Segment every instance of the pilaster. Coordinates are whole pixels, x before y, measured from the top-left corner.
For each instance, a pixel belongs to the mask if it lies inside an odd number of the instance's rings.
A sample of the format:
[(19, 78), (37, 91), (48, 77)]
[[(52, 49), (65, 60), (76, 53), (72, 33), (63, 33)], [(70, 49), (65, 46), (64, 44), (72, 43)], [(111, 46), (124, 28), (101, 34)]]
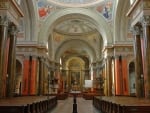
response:
[(138, 98), (139, 96), (139, 98), (144, 96), (143, 93), (144, 91), (143, 90), (144, 88), (142, 86), (141, 77), (143, 74), (143, 67), (142, 56), (142, 52), (141, 47), (142, 49), (141, 44), (141, 34), (142, 34), (141, 30), (141, 26), (137, 25), (134, 27), (134, 33), (133, 31), (134, 37), (134, 52), (135, 56), (134, 54), (135, 58), (135, 67), (136, 81), (136, 94)]
[(144, 56), (145, 64), (144, 62), (145, 66), (145, 96), (150, 99), (150, 68), (149, 70), (150, 64), (150, 51), (149, 53), (150, 47), (150, 16), (146, 15), (148, 16), (144, 16), (143, 19), (142, 26), (143, 24), (143, 32), (144, 34), (143, 35), (145, 44), (143, 45), (145, 45), (144, 52), (145, 50)]
[(9, 49), (8, 64), (9, 64), (8, 67), (8, 71), (7, 69), (8, 73), (8, 83), (7, 87), (8, 85), (7, 90), (7, 95), (8, 97), (12, 97), (14, 94), (13, 95), (14, 91), (15, 80), (16, 72), (16, 40), (17, 28), (13, 25), (11, 25), (9, 31), (10, 42)]
[(0, 16), (0, 90), (1, 88), (0, 93), (0, 98), (1, 98), (6, 95), (5, 94), (6, 85), (5, 87), (6, 83), (6, 75), (4, 75), (4, 73), (5, 67), (4, 69), (5, 65), (5, 61), (4, 63), (5, 59), (5, 53), (6, 49), (5, 51), (6, 45), (7, 36), (8, 28), (8, 20), (7, 16)]

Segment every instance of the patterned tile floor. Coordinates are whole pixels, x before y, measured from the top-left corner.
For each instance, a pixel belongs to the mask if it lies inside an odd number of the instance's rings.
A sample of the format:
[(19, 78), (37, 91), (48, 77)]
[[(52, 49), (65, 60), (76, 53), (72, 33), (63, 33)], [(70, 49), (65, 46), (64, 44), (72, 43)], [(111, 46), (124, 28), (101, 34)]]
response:
[[(92, 100), (86, 100), (81, 97), (78, 97), (77, 100), (77, 113), (102, 113), (95, 108), (94, 107), (92, 104)], [(55, 107), (52, 111), (46, 112), (49, 113), (72, 113), (73, 111), (73, 98), (71, 97), (67, 98), (69, 99), (63, 100), (58, 100), (58, 105), (57, 103), (56, 109)]]

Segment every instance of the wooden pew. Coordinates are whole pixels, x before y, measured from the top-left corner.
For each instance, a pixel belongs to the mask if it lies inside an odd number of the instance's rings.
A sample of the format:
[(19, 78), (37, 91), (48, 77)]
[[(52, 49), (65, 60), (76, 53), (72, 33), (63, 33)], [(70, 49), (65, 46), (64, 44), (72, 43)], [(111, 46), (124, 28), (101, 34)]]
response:
[(102, 98), (98, 97), (94, 97), (93, 100), (93, 104), (96, 108), (105, 113), (150, 113), (150, 100), (143, 99), (139, 99), (134, 97), (100, 97)]
[(0, 99), (0, 113), (44, 113), (51, 109), (55, 107), (57, 103), (57, 98), (53, 96), (48, 98), (45, 96), (39, 96), (41, 97), (35, 96), (32, 96), (28, 97), (18, 97), (7, 99)]
[(20, 106), (15, 106), (11, 105), (13, 106), (0, 106), (0, 113), (25, 113), (25, 106), (24, 105)]

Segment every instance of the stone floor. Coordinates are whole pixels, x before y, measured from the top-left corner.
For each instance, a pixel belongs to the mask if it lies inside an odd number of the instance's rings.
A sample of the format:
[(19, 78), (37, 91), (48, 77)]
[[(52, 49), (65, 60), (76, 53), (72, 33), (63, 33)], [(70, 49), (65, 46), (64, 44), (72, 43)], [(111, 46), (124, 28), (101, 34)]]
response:
[[(92, 100), (86, 100), (81, 97), (78, 97), (77, 100), (77, 113), (102, 113), (95, 108), (94, 107), (92, 104)], [(46, 112), (49, 113), (72, 113), (73, 111), (73, 98), (71, 97), (67, 98), (69, 99), (63, 100), (58, 100), (58, 105), (56, 107), (56, 109), (55, 107), (52, 111)]]

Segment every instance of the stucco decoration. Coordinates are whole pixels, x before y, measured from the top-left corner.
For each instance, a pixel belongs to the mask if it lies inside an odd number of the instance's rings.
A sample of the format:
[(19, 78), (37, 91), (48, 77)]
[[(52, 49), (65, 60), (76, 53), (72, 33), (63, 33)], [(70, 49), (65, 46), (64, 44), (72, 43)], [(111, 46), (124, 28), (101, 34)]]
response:
[(51, 4), (46, 0), (37, 0), (37, 4), (39, 17), (41, 20), (45, 20), (56, 8), (57, 7)]

